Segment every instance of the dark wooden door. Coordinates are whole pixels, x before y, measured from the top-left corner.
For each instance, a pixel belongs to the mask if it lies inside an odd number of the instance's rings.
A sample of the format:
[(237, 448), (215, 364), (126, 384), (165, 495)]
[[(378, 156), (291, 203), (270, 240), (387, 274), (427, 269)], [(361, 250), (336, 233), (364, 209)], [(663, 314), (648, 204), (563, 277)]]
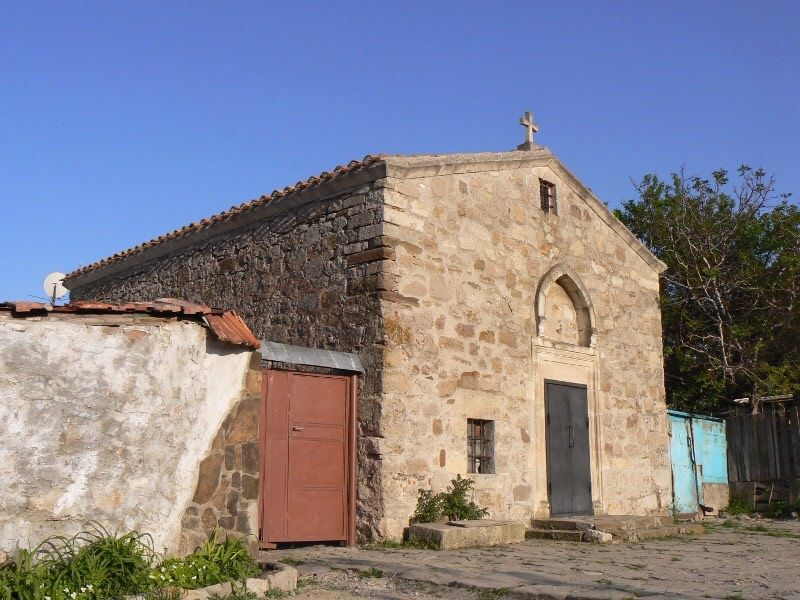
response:
[(281, 371), (265, 371), (265, 397), (264, 490), (262, 507), (263, 541), (268, 544), (282, 542), (350, 540), (352, 499), (350, 482), (353, 476), (352, 453), (354, 411), (353, 378)]
[(589, 515), (593, 513), (591, 490), (588, 403), (587, 388), (581, 385), (556, 382), (545, 382), (548, 488), (551, 515)]

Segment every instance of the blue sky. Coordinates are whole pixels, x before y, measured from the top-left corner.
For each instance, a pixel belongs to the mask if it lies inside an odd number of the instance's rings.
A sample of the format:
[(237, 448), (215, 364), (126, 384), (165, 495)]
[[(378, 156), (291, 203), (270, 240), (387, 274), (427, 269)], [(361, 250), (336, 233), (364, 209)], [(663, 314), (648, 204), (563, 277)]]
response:
[(630, 181), (652, 171), (664, 175), (683, 166), (693, 174), (748, 163), (776, 174), (780, 190), (800, 194), (800, 1), (777, 2), (433, 2), (349, 3), (185, 2), (5, 3), (0, 21), (0, 235), (0, 299), (42, 296), (41, 283), (48, 271), (69, 270), (368, 153), (426, 153), (512, 149), (524, 136), (517, 120), (522, 111), (532, 109), (542, 130), (536, 140), (550, 148), (611, 207), (635, 195)]

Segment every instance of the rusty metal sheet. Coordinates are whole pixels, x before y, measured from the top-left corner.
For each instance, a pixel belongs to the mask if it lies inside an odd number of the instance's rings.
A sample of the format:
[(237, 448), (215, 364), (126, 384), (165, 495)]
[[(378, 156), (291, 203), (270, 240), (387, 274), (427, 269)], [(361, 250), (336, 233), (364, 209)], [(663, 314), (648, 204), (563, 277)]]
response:
[(231, 311), (220, 314), (205, 314), (204, 319), (217, 336), (219, 340), (236, 344), (247, 345), (257, 350), (260, 346), (260, 342), (253, 334), (241, 318), (234, 311)]

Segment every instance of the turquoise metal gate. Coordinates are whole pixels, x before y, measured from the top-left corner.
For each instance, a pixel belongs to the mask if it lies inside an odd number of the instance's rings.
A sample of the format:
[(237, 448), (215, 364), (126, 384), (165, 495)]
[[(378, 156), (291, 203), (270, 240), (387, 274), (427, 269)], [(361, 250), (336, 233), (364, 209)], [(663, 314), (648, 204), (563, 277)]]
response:
[(671, 437), (670, 447), (673, 481), (673, 510), (679, 514), (703, 512), (703, 506), (717, 510), (727, 504), (728, 496), (727, 449), (725, 422), (717, 418), (669, 410)]

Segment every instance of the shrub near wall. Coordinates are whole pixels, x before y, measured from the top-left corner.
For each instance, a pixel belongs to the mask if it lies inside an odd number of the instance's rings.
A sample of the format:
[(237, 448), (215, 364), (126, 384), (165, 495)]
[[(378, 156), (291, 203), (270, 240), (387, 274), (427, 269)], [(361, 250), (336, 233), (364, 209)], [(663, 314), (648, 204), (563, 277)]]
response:
[(32, 551), (21, 550), (15, 562), (0, 568), (0, 597), (4, 600), (99, 600), (149, 592), (166, 588), (195, 589), (227, 581), (238, 581), (258, 574), (258, 569), (246, 546), (241, 540), (230, 538), (220, 540), (217, 532), (202, 546), (185, 558), (163, 558), (154, 551), (151, 536), (133, 531), (123, 535), (111, 534), (98, 524), (88, 524), (86, 530), (71, 538), (56, 537), (46, 540)]

